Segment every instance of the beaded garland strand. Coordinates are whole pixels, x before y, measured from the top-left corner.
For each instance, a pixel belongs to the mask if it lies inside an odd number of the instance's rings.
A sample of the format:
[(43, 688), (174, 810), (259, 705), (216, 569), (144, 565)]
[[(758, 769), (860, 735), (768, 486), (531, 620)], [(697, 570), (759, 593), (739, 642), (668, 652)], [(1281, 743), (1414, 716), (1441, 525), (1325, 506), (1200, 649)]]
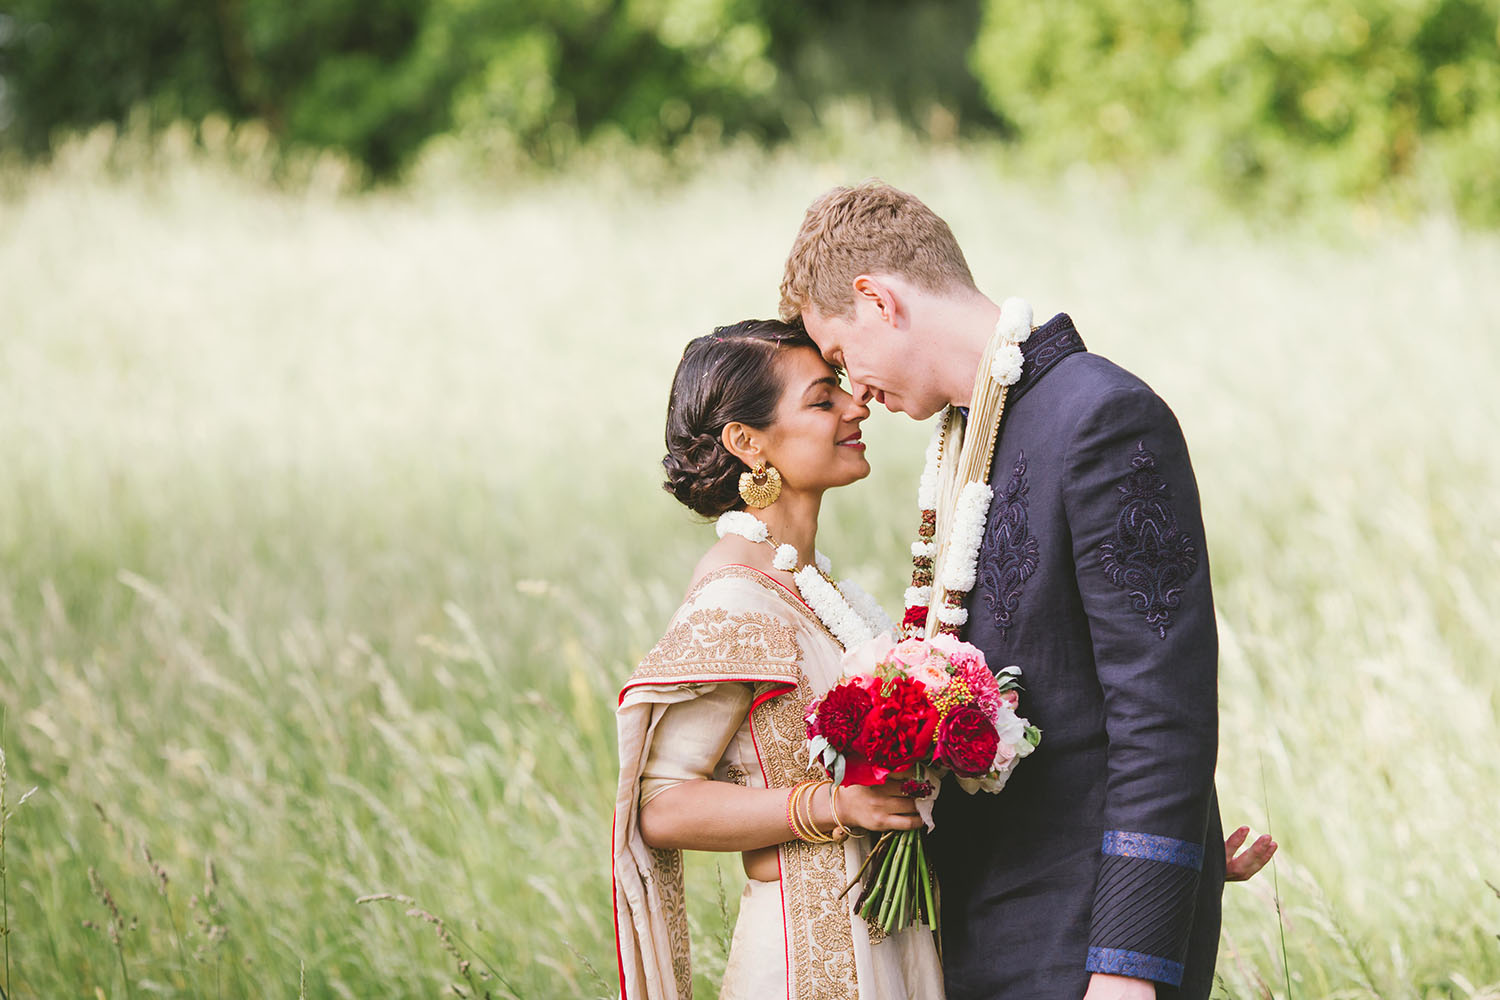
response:
[[(905, 610), (900, 628), (902, 638), (928, 638), (939, 632), (955, 635), (968, 619), (963, 604), (976, 579), (978, 555), (993, 493), (988, 483), (994, 446), (1010, 389), (1020, 378), (1024, 361), (1020, 348), (1033, 330), (1031, 305), (1021, 298), (1005, 300), (995, 330), (981, 358), (971, 398), (968, 426), (982, 433), (968, 436), (956, 406), (947, 406), (929, 444), (918, 490), (920, 517), (917, 540), (912, 544), (913, 574), (904, 601)], [(964, 483), (952, 503), (945, 544), (937, 543), (938, 510), (958, 482)], [(945, 477), (944, 458), (959, 441), (957, 479)]]

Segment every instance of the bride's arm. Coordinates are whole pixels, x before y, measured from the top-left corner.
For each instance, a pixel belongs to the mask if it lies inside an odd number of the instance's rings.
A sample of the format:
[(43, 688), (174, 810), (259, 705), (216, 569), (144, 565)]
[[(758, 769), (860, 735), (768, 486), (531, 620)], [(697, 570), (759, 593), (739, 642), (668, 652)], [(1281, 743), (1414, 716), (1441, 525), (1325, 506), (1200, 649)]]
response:
[[(789, 789), (750, 788), (709, 778), (748, 713), (752, 699), (749, 684), (725, 683), (699, 689), (694, 697), (667, 706), (654, 727), (641, 778), (640, 832), (648, 847), (717, 851), (750, 851), (794, 839), (786, 817)], [(837, 801), (839, 817), (846, 825), (872, 830), (915, 829), (920, 823), (912, 798), (899, 795), (894, 786), (873, 788), (855, 787), (840, 789)], [(830, 788), (824, 787), (810, 800), (811, 819), (821, 833), (835, 828)]]
[[(709, 780), (690, 780), (663, 790), (641, 808), (639, 822), (643, 839), (649, 847), (709, 851), (746, 851), (776, 845), (795, 838), (787, 822), (788, 789), (762, 789)], [(913, 799), (900, 795), (894, 786), (853, 786), (838, 790), (838, 817), (848, 826), (874, 831), (916, 829), (922, 824)], [(834, 829), (831, 787), (824, 786), (811, 801), (811, 816), (820, 833)]]

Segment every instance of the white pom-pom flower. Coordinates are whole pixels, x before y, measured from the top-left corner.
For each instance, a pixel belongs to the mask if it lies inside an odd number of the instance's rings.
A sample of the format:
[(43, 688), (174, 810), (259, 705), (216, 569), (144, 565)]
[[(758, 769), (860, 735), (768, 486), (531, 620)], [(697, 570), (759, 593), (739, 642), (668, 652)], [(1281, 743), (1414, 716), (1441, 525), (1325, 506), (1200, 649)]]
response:
[(958, 626), (964, 625), (968, 619), (968, 611), (962, 607), (944, 607), (937, 610), (938, 620), (947, 625)]
[(788, 572), (796, 570), (798, 565), (798, 550), (790, 544), (783, 543), (776, 548), (773, 560), (773, 568)]
[(1000, 385), (1008, 386), (1013, 385), (1020, 379), (1024, 363), (1024, 357), (1019, 347), (1015, 344), (1002, 344), (996, 350), (991, 363), (990, 375)]
[(997, 324), (997, 331), (1005, 340), (1015, 344), (1023, 343), (1030, 337), (1033, 321), (1033, 310), (1029, 302), (1019, 297), (1011, 297), (1003, 301), (1001, 309), (1001, 315)]

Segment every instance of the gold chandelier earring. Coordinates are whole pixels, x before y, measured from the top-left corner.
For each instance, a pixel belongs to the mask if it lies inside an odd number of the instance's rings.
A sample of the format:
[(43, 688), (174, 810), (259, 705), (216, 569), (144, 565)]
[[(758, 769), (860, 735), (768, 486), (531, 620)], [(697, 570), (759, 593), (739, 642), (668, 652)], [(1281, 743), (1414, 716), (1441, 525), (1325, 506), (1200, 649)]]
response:
[(742, 473), (739, 480), (739, 493), (748, 506), (759, 509), (767, 507), (778, 498), (782, 485), (781, 475), (776, 468), (763, 461), (757, 464), (752, 470)]

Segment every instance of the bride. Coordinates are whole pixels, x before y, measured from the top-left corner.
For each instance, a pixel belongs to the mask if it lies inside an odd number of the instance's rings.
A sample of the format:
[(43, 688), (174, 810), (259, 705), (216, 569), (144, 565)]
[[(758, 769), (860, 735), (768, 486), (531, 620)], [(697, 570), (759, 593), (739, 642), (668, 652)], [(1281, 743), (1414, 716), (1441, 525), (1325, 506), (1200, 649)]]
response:
[(621, 765), (614, 834), (615, 913), (622, 991), (626, 1000), (672, 1000), (692, 995), (680, 850), (741, 851), (747, 877), (720, 997), (849, 1000), (941, 997), (941, 971), (931, 933), (920, 925), (886, 937), (852, 912), (856, 891), (845, 894), (870, 848), (865, 832), (916, 829), (921, 823), (913, 800), (893, 786), (835, 788), (808, 764), (803, 716), (808, 703), (838, 680), (844, 647), (889, 627), (872, 600), (848, 584), (831, 585), (815, 547), (819, 507), (825, 490), (858, 481), (870, 472), (858, 429), (870, 410), (847, 393), (805, 332), (775, 321), (746, 321), (690, 342), (674, 378), (667, 423), (666, 488), (694, 512), (720, 519), (720, 539), (698, 563), (684, 604), (624, 687), (618, 715)]
[[(688, 1000), (691, 977), (681, 850), (741, 852), (747, 879), (722, 986), (722, 1000), (942, 1000), (941, 969), (931, 932), (920, 925), (887, 937), (854, 914), (851, 885), (870, 847), (869, 832), (916, 829), (921, 823), (913, 800), (893, 785), (836, 788), (808, 764), (803, 717), (808, 704), (838, 680), (843, 652), (890, 625), (872, 600), (848, 582), (834, 585), (815, 542), (822, 493), (869, 474), (859, 429), (870, 410), (842, 388), (837, 375), (802, 329), (774, 321), (744, 321), (690, 342), (675, 374), (667, 420), (666, 488), (692, 511), (719, 520), (719, 540), (698, 563), (682, 606), (622, 689), (618, 714), (620, 769), (613, 839), (614, 914), (623, 1000)], [(1249, 830), (1242, 826), (1226, 840), (1227, 881), (1244, 881), (1260, 870), (1277, 848), (1267, 835), (1236, 855)]]

